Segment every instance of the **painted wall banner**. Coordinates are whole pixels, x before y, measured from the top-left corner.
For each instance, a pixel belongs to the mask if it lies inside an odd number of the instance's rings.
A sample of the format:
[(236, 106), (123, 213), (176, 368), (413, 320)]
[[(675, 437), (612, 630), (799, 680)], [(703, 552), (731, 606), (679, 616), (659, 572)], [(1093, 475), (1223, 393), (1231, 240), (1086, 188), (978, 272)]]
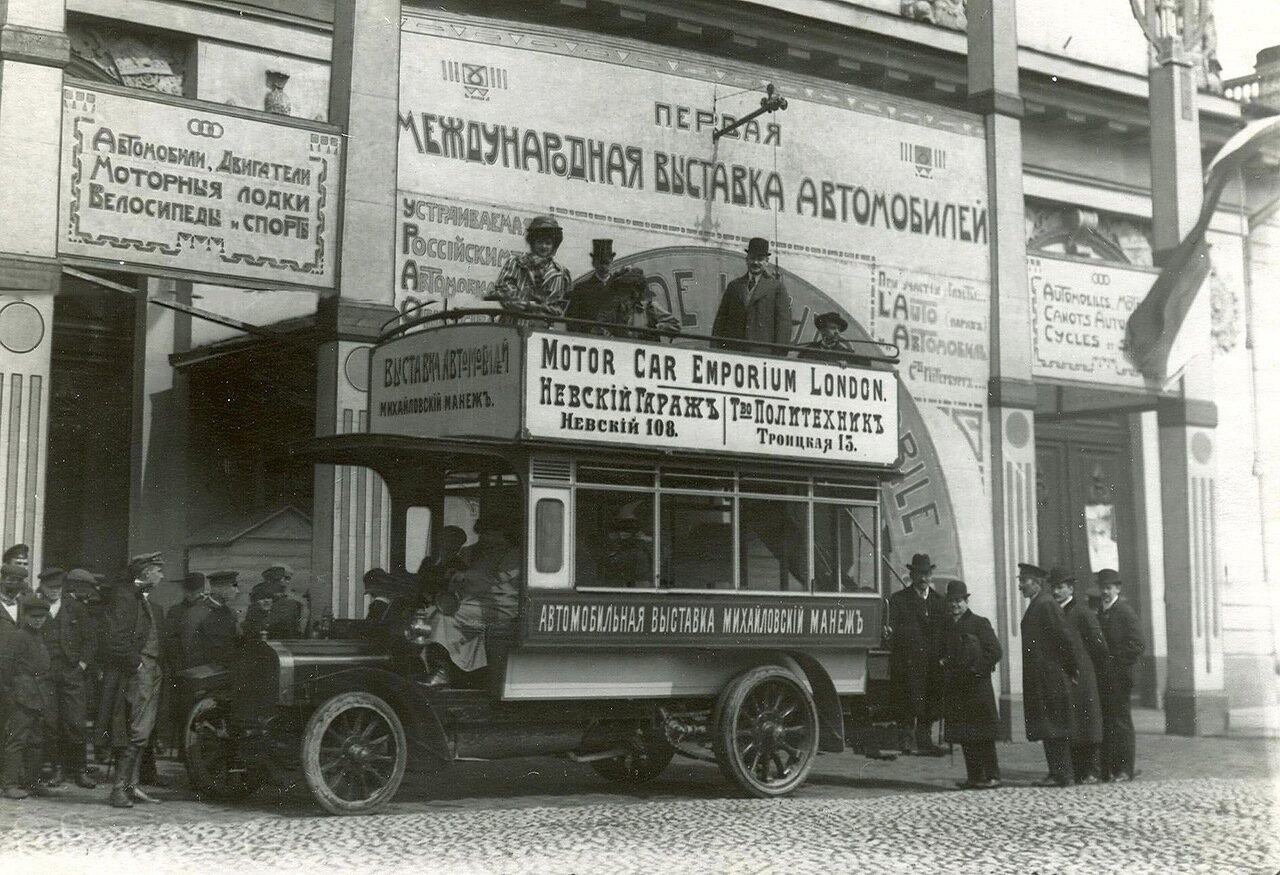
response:
[(816, 453), (830, 460), (882, 465), (893, 465), (898, 453), (898, 388), (896, 374), (886, 371), (799, 361), (550, 332), (531, 332), (527, 342), (525, 361), (525, 428), (533, 437), (755, 455), (812, 460)]
[(1028, 259), (1028, 278), (1033, 305), (1034, 348), (1033, 375), (1042, 378), (1094, 383), (1115, 387), (1151, 388), (1123, 351), (1128, 317), (1148, 293), (1157, 275), (1155, 271), (1031, 255)]
[(532, 645), (619, 646), (629, 647), (683, 644), (691, 646), (748, 647), (788, 645), (866, 647), (879, 645), (882, 629), (882, 601), (878, 596), (848, 597), (783, 596), (766, 599), (745, 595), (686, 593), (551, 593), (532, 590), (523, 611), (524, 641)]
[(334, 285), (335, 237), (339, 193), (341, 138), (338, 134), (283, 121), (248, 118), (202, 106), (137, 96), (98, 86), (64, 86), (59, 254), (108, 261), (115, 267), (158, 275), (202, 274), (287, 285), (330, 287)]
[(514, 438), (519, 430), (520, 338), (516, 327), (485, 324), (458, 324), (412, 332), (373, 350), (371, 358), (369, 394), (370, 403), (369, 432), (443, 438), (477, 436)]

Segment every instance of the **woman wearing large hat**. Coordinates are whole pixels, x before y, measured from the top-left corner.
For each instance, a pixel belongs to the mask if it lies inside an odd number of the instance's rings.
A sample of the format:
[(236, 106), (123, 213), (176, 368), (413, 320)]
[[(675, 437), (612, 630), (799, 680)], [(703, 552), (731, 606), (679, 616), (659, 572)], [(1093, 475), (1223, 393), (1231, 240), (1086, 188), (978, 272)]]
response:
[(571, 275), (554, 257), (563, 240), (563, 231), (554, 216), (544, 215), (532, 219), (526, 227), (525, 239), (530, 251), (509, 258), (505, 261), (496, 280), (493, 294), (506, 308), (543, 315), (560, 315), (565, 307), (565, 298), (571, 283)]

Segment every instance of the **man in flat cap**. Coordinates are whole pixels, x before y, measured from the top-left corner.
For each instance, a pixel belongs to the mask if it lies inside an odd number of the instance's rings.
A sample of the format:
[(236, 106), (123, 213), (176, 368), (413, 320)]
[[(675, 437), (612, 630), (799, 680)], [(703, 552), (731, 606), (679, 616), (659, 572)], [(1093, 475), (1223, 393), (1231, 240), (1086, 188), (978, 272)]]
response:
[(48, 618), (40, 632), (51, 661), (50, 686), (52, 706), (46, 714), (45, 737), (47, 756), (53, 767), (49, 785), (62, 785), (65, 775), (70, 775), (78, 786), (92, 790), (97, 784), (87, 772), (85, 754), (86, 676), (96, 643), (96, 634), (87, 611), (76, 599), (64, 597), (67, 573), (57, 567), (41, 571), (39, 593), (48, 603)]
[(4, 735), (3, 794), (6, 799), (23, 799), (32, 794), (48, 795), (50, 791), (38, 782), (43, 749), (43, 731), (47, 713), (52, 706), (49, 681), (50, 659), (39, 631), (48, 618), (48, 605), (38, 595), (26, 594), (19, 600), (20, 629), (5, 638), (0, 648), (0, 687), (8, 704)]
[(231, 604), (238, 591), (238, 573), (231, 570), (219, 570), (208, 573), (209, 594), (203, 603), (190, 611), (186, 617), (183, 634), (184, 650), (191, 666), (214, 664), (223, 666), (230, 664), (239, 635), (238, 618)]
[[(614, 295), (608, 287), (612, 274), (611, 269), (615, 256), (612, 239), (594, 239), (592, 243), (591, 260), (593, 271), (589, 276), (577, 283), (568, 294), (568, 304), (564, 314), (567, 318), (596, 321), (604, 321)], [(571, 330), (582, 330), (587, 326), (571, 326)]]
[(916, 553), (907, 567), (911, 585), (889, 596), (890, 653), (890, 682), (898, 702), (899, 718), (903, 733), (902, 752), (928, 756), (942, 756), (946, 752), (932, 739), (932, 725), (941, 714), (939, 663), (945, 630), (946, 606), (943, 598), (931, 585), (934, 565), (927, 553)]
[(990, 789), (1000, 786), (1001, 780), (995, 744), (1000, 727), (991, 676), (1004, 653), (989, 621), (969, 610), (969, 594), (964, 581), (952, 580), (947, 583), (946, 599), (949, 617), (945, 632), (942, 659), (944, 694), (943, 712), (945, 739), (948, 743), (961, 745), (966, 768), (966, 779), (956, 783), (962, 789)]
[(0, 558), (0, 562), (7, 564), (11, 564), (29, 570), (31, 553), (30, 548), (27, 544), (19, 543), (8, 547)]
[(1108, 658), (1099, 678), (1103, 720), (1103, 752), (1102, 767), (1104, 780), (1131, 781), (1138, 773), (1135, 767), (1135, 738), (1131, 712), (1131, 695), (1137, 661), (1145, 650), (1136, 612), (1121, 596), (1122, 579), (1115, 569), (1103, 569), (1097, 573), (1096, 580), (1103, 601), (1098, 615), (1100, 627), (1108, 648)]
[(151, 603), (148, 593), (164, 579), (162, 555), (157, 552), (135, 556), (129, 562), (128, 575), (131, 580), (116, 586), (104, 611), (100, 650), (104, 673), (99, 713), (100, 725), (109, 727), (118, 701), (124, 697), (128, 741), (119, 760), (109, 802), (113, 807), (132, 808), (135, 802), (159, 802), (138, 788), (138, 774), (144, 749), (148, 745), (158, 717), (163, 678), (161, 655), (162, 613)]
[[(722, 340), (716, 342), (716, 347), (750, 352), (754, 349), (749, 345), (729, 342), (733, 340), (760, 341), (777, 344), (791, 343), (792, 323), (791, 299), (780, 276), (771, 276), (767, 269), (770, 256), (769, 242), (764, 238), (750, 238), (745, 255), (747, 267), (747, 273), (729, 282), (721, 299), (712, 328), (712, 335)], [(770, 350), (781, 355), (782, 350)]]
[(1097, 783), (1101, 776), (1101, 746), (1103, 738), (1103, 723), (1097, 676), (1108, 658), (1107, 646), (1095, 614), (1075, 596), (1077, 578), (1056, 567), (1050, 570), (1047, 583), (1054, 598), (1063, 610), (1071, 636), (1079, 673), (1077, 682), (1072, 687), (1072, 701), (1078, 733), (1070, 742), (1075, 783), (1088, 784)]
[(1071, 685), (1077, 681), (1078, 668), (1065, 616), (1047, 588), (1048, 571), (1032, 563), (1019, 563), (1018, 588), (1029, 603), (1020, 625), (1023, 644), (1023, 689), (1027, 740), (1043, 742), (1049, 774), (1034, 786), (1066, 786), (1073, 783), (1074, 777), (1070, 751), (1071, 739), (1077, 734), (1071, 697)]

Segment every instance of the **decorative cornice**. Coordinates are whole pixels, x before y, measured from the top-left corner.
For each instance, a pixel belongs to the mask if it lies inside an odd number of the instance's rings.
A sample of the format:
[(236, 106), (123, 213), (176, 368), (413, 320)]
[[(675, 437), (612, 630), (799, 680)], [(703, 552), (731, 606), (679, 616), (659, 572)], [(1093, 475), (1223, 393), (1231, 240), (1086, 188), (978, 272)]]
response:
[(988, 397), (990, 406), (1011, 409), (1034, 410), (1037, 406), (1037, 388), (1035, 383), (1029, 380), (996, 376), (988, 380)]
[(24, 292), (56, 292), (60, 287), (61, 266), (56, 259), (46, 259), (4, 254), (0, 252), (0, 295), (11, 291)]
[(71, 62), (70, 41), (68, 36), (60, 31), (6, 24), (0, 27), (0, 60), (26, 63), (63, 69)]
[(1157, 419), (1159, 427), (1179, 427), (1183, 426), (1205, 428), (1216, 428), (1218, 421), (1217, 405), (1211, 401), (1196, 399), (1174, 398), (1162, 398), (1157, 401)]
[(969, 93), (968, 104), (970, 109), (984, 115), (998, 114), (1021, 120), (1025, 115), (1025, 104), (1023, 98), (1019, 95), (994, 89)]

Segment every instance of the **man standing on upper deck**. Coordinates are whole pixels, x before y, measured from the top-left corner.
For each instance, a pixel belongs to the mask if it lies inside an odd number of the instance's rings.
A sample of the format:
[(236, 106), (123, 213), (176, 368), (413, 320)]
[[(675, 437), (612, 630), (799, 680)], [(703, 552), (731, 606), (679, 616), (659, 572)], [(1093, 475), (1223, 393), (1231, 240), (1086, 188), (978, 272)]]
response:
[(791, 299), (779, 275), (769, 275), (767, 268), (770, 255), (769, 244), (767, 239), (756, 237), (750, 239), (746, 253), (747, 273), (729, 282), (719, 304), (712, 330), (718, 348), (746, 351), (761, 351), (761, 349), (730, 342), (737, 339), (780, 344), (791, 343), (792, 322)]
[(611, 239), (593, 239), (592, 244), (591, 261), (593, 272), (568, 293), (568, 304), (564, 314), (566, 318), (596, 321), (603, 321), (606, 313), (614, 299), (614, 294), (608, 286), (613, 275), (611, 269), (615, 256)]

